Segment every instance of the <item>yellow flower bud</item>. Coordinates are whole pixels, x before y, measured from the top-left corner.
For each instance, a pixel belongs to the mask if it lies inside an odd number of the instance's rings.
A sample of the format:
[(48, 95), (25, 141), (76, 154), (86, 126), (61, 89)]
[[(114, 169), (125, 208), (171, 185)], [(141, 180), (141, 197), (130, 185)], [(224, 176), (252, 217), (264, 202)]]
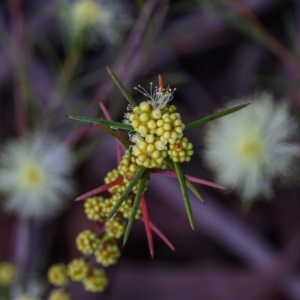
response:
[(68, 274), (71, 280), (76, 281), (80, 281), (87, 277), (89, 267), (86, 261), (82, 258), (79, 259), (74, 259), (68, 264), (67, 269)]
[(55, 264), (50, 267), (48, 271), (48, 282), (53, 285), (56, 286), (60, 286), (65, 285), (68, 281), (67, 268), (65, 264)]

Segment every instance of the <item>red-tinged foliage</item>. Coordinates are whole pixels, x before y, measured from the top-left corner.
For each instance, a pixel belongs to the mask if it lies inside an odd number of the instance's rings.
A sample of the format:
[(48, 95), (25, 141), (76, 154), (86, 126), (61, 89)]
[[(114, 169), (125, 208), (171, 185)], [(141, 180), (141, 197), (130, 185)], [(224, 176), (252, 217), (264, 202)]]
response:
[(151, 229), (149, 216), (146, 201), (144, 195), (143, 197), (142, 195), (140, 203), (142, 212), (142, 219), (145, 225), (145, 229), (148, 243), (149, 247), (150, 254), (153, 259), (154, 253), (153, 241)]
[[(225, 190), (226, 188), (216, 183), (212, 182), (199, 178), (188, 175), (184, 175), (192, 182), (209, 186), (216, 188)], [(177, 174), (176, 173), (172, 171), (160, 170), (156, 170), (151, 173), (158, 174), (160, 174), (171, 177), (177, 178)]]
[(95, 195), (107, 190), (112, 187), (123, 183), (123, 179), (124, 178), (120, 177), (115, 180), (107, 184), (105, 184), (97, 188), (82, 195), (76, 198), (75, 201), (83, 200), (87, 198)]

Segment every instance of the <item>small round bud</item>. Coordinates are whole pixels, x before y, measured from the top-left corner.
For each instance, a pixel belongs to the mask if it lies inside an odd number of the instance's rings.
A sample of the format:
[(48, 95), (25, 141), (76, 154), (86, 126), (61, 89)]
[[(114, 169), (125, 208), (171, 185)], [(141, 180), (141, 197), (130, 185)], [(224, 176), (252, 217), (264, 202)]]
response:
[(101, 264), (105, 267), (107, 267), (116, 263), (120, 255), (120, 251), (115, 239), (113, 238), (109, 238), (108, 236), (104, 236), (101, 240), (98, 247), (94, 253), (96, 261)]
[(50, 267), (47, 274), (48, 276), (48, 282), (53, 285), (56, 286), (61, 286), (65, 285), (68, 281), (68, 279), (67, 268), (65, 264), (55, 264)]
[(70, 300), (71, 298), (70, 294), (66, 291), (63, 289), (56, 289), (58, 290), (53, 290), (50, 294), (48, 298), (48, 300)]
[(83, 230), (85, 231), (80, 232), (76, 238), (76, 245), (79, 251), (84, 254), (91, 254), (97, 248), (99, 241), (97, 235), (89, 230)]
[(160, 119), (161, 117), (161, 111), (157, 109), (154, 109), (151, 113), (151, 117), (156, 120)]
[(87, 277), (83, 280), (83, 285), (86, 291), (95, 293), (99, 293), (101, 292), (107, 287), (108, 283), (108, 279), (103, 269), (92, 269), (89, 273)]
[(76, 281), (80, 281), (87, 277), (89, 267), (87, 263), (84, 259), (80, 258), (81, 259), (73, 259), (67, 266), (67, 271), (69, 276), (71, 280)]
[(152, 106), (147, 102), (143, 101), (145, 102), (141, 102), (139, 106), (141, 111), (144, 112), (146, 112), (152, 110)]

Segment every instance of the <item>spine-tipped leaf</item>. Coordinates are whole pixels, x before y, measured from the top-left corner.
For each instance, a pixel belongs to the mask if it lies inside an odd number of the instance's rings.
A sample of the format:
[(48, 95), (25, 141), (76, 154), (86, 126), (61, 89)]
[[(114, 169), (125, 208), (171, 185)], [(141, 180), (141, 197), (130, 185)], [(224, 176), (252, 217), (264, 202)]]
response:
[(193, 128), (207, 123), (211, 121), (222, 117), (237, 111), (244, 108), (250, 104), (251, 103), (246, 103), (248, 104), (243, 104), (227, 109), (216, 113), (206, 117), (190, 123), (185, 126), (185, 130), (188, 130)]
[[(145, 186), (146, 182), (146, 174), (143, 175), (141, 179), (139, 185), (138, 190), (136, 194), (132, 209), (128, 222), (124, 236), (123, 241), (123, 246), (127, 242), (129, 235), (131, 231), (132, 227), (140, 202)], [(153, 257), (153, 252), (152, 255)]]
[(188, 216), (189, 221), (192, 228), (194, 231), (194, 220), (193, 216), (190, 202), (188, 193), (186, 179), (183, 173), (179, 164), (175, 162), (174, 164), (175, 168), (179, 181), (181, 190), (184, 200), (186, 209)]

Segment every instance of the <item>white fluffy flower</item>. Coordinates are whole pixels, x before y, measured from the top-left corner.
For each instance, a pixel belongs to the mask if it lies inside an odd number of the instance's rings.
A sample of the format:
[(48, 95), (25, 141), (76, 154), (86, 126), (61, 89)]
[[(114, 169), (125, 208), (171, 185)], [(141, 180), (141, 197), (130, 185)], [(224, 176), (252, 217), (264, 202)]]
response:
[(204, 156), (208, 166), (215, 172), (218, 182), (230, 188), (238, 190), (244, 199), (248, 200), (258, 196), (270, 197), (272, 193), (271, 178), (288, 175), (290, 173), (293, 161), (300, 152), (299, 146), (291, 142), (297, 126), (290, 116), (286, 103), (281, 103), (275, 104), (272, 100), (272, 96), (267, 93), (262, 93), (230, 104), (231, 107), (241, 103), (251, 103), (250, 105), (239, 111), (212, 122), (209, 127), (204, 140), (205, 149)]
[(125, 6), (118, 0), (111, 1), (99, 0), (68, 0), (63, 10), (61, 16), (72, 38), (85, 39), (90, 45), (97, 44), (100, 38), (113, 44), (117, 44), (121, 42), (122, 36), (122, 30), (130, 24), (130, 18)]
[(28, 135), (23, 138), (13, 140), (7, 143), (0, 154), (0, 192), (5, 195), (3, 202), (4, 206), (7, 210), (15, 213), (22, 218), (35, 218), (37, 219), (51, 217), (65, 206), (67, 198), (72, 192), (73, 188), (70, 179), (68, 178), (73, 162), (71, 153), (67, 146), (66, 146), (53, 137), (39, 133), (34, 135)]

